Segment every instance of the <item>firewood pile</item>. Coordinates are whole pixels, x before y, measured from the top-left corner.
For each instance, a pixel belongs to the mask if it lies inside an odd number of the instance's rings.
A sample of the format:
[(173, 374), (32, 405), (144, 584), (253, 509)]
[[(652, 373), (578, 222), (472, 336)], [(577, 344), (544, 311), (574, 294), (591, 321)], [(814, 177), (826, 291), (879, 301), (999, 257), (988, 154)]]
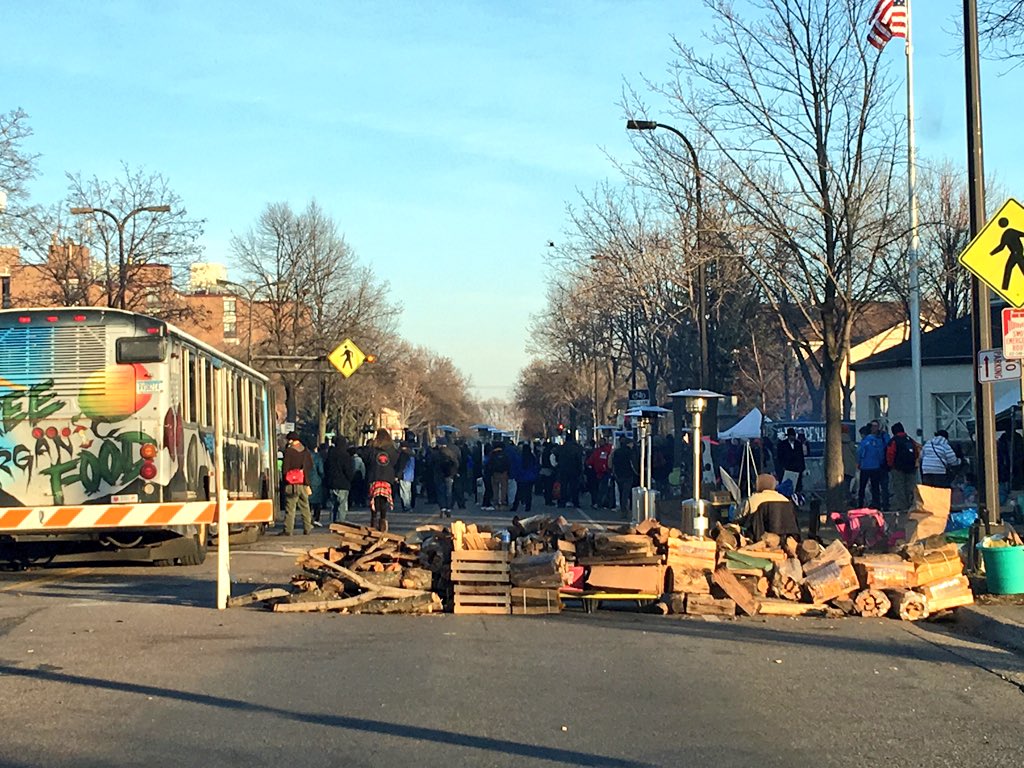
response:
[(300, 556), (295, 563), (303, 570), (292, 578), (290, 588), (261, 590), (230, 600), (229, 605), (262, 603), (275, 612), (287, 613), (332, 611), (350, 613), (433, 613), (442, 611), (442, 602), (434, 590), (436, 574), (431, 568), (433, 550), (425, 553), (418, 542), (399, 535), (345, 523), (331, 525), (330, 530), (339, 537), (335, 546), (312, 549)]
[(297, 559), (302, 572), (294, 576), (288, 589), (261, 590), (232, 600), (233, 605), (261, 603), (277, 612), (430, 613), (548, 614), (561, 612), (564, 599), (630, 598), (652, 604), (659, 612), (698, 615), (853, 615), (918, 620), (974, 602), (957, 547), (938, 535), (906, 546), (896, 553), (854, 556), (840, 540), (823, 547), (816, 541), (767, 534), (759, 541), (749, 541), (736, 526), (719, 524), (709, 538), (699, 539), (650, 519), (637, 526), (593, 530), (560, 517), (540, 516), (514, 520), (509, 528), (496, 530), (456, 520), (447, 526), (425, 525), (404, 536), (350, 524), (331, 525), (337, 541), (333, 546), (309, 550)]

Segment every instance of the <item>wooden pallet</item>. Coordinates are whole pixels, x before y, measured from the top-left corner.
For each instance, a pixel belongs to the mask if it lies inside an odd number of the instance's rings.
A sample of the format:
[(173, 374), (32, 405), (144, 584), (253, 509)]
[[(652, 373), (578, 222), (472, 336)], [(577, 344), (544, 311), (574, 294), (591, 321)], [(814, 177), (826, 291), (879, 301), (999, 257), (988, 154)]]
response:
[(556, 614), (562, 611), (562, 604), (558, 589), (526, 588), (515, 587), (511, 588), (511, 611), (513, 615), (535, 615)]
[(509, 614), (511, 606), (509, 573), (510, 569), (510, 557), (508, 551), (472, 550), (457, 550), (452, 553), (451, 576), (454, 594), (454, 613), (459, 614)]

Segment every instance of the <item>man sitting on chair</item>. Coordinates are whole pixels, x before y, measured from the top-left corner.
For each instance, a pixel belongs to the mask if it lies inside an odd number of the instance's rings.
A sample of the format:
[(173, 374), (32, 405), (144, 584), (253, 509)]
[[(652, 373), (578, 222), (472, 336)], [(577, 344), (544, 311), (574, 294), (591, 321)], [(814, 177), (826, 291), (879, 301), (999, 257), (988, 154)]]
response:
[(799, 539), (801, 534), (797, 520), (795, 507), (792, 501), (776, 490), (776, 478), (768, 474), (760, 474), (756, 481), (756, 492), (749, 497), (744, 504), (741, 516), (742, 521), (754, 540), (760, 540), (765, 533), (775, 533), (781, 537), (792, 536)]

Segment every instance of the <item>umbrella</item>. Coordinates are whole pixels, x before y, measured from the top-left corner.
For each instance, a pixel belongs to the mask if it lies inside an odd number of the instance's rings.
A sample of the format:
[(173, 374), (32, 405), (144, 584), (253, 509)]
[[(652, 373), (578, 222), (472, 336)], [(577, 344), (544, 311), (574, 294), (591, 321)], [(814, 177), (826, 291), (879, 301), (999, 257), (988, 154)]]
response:
[(456, 433), (460, 431), (459, 429), (453, 426), (449, 425), (440, 425), (436, 428), (438, 432), (451, 433)]
[(491, 431), (495, 428), (486, 424), (477, 424), (470, 427), (470, 428), (475, 430), (486, 431)]

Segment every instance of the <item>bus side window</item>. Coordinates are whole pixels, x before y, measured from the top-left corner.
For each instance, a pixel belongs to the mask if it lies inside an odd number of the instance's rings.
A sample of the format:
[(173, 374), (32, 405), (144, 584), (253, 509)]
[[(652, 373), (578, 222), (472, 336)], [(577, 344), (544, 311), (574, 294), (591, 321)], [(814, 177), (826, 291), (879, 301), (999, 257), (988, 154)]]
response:
[(199, 371), (199, 361), (195, 352), (189, 351), (188, 355), (187, 376), (186, 386), (187, 388), (187, 399), (186, 420), (191, 423), (195, 423), (198, 419), (198, 392), (197, 379)]
[(254, 434), (256, 438), (262, 440), (263, 434), (263, 418), (264, 402), (263, 397), (264, 393), (262, 384), (256, 383), (254, 386), (254, 393), (255, 407), (253, 408), (254, 428)]
[(235, 415), (235, 431), (239, 434), (244, 434), (245, 430), (243, 390), (243, 377), (235, 375), (234, 386), (235, 399), (234, 403)]
[(213, 427), (213, 413), (214, 405), (213, 384), (214, 372), (211, 360), (204, 358), (203, 363), (204, 377), (203, 375), (204, 397), (204, 414), (203, 423), (205, 427)]

